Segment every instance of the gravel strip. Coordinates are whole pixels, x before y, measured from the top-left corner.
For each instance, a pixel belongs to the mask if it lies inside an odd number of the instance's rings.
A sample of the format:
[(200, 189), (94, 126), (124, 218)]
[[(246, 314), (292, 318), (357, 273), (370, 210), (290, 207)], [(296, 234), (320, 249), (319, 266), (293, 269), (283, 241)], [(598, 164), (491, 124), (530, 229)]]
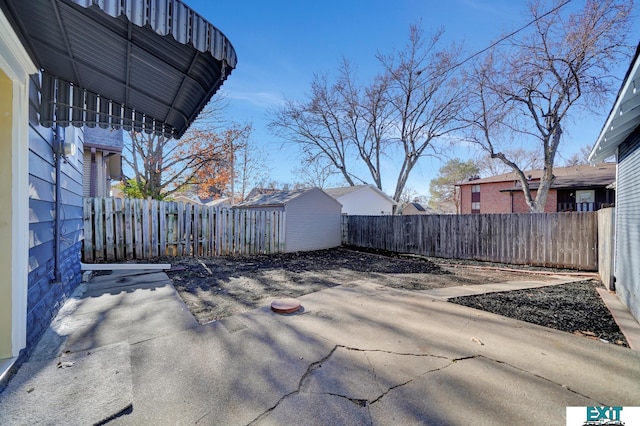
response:
[(543, 326), (587, 337), (596, 340), (600, 340), (628, 347), (626, 339), (620, 331), (611, 314), (595, 289), (603, 285), (597, 280), (586, 280), (580, 282), (539, 288), (461, 297), (450, 299), (450, 302)]

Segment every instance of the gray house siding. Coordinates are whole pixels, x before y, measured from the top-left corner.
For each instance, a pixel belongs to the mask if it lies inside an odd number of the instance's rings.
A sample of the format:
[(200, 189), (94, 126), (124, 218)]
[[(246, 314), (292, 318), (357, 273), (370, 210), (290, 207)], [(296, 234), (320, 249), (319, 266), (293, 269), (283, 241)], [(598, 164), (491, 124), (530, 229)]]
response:
[(328, 195), (320, 190), (311, 190), (288, 203), (285, 208), (286, 216), (286, 251), (290, 252), (326, 249), (339, 246), (341, 242), (341, 205)]
[[(61, 217), (60, 254), (61, 262), (60, 269), (62, 277), (61, 283), (54, 283), (55, 257), (55, 165), (52, 142), (53, 138), (53, 130), (39, 125), (37, 118), (38, 105), (37, 76), (31, 80), (29, 112), (29, 213), (29, 266), (27, 306), (27, 345), (26, 352), (29, 353), (65, 300), (81, 281), (79, 257), (82, 235), (82, 155), (76, 155), (61, 163)], [(70, 127), (67, 131), (67, 139), (74, 137), (75, 132)]]
[(637, 129), (618, 149), (618, 174), (616, 186), (616, 254), (615, 275), (616, 281), (615, 288), (623, 302), (636, 319), (640, 319), (640, 268), (638, 264), (640, 257), (640, 192), (638, 188), (640, 181), (640, 130)]

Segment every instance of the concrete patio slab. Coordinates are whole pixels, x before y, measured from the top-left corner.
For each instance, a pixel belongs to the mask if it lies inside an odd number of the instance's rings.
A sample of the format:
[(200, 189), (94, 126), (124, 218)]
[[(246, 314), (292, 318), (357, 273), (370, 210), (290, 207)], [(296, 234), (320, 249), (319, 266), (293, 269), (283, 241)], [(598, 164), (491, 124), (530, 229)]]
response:
[(618, 325), (621, 331), (625, 336), (628, 342), (630, 348), (640, 351), (640, 325), (630, 313), (615, 294), (599, 287), (597, 290), (614, 319)]
[(197, 326), (197, 322), (180, 298), (166, 274), (155, 271), (147, 273), (124, 271), (116, 271), (112, 274), (94, 277), (90, 283), (81, 284), (61, 310), (41, 339), (30, 360), (40, 360), (53, 358), (65, 352), (77, 352), (115, 343), (126, 341), (133, 343)]
[(85, 352), (68, 354), (55, 358), (43, 361), (28, 362), (22, 365), (5, 390), (0, 396), (0, 422), (4, 425), (61, 425), (65, 424), (90, 425), (100, 423), (131, 408), (133, 400), (132, 375), (130, 360), (129, 345), (125, 342), (92, 349)]
[[(63, 317), (53, 322), (62, 342), (55, 351), (43, 344), (43, 364), (54, 355), (75, 356), (122, 345), (129, 348), (132, 410), (110, 421), (112, 425), (165, 424), (205, 424), (228, 425), (305, 423), (309, 424), (457, 424), (536, 423), (565, 425), (565, 406), (602, 405), (640, 406), (640, 352), (437, 300), (430, 293), (393, 289), (365, 281), (354, 282), (300, 297), (302, 311), (286, 316), (272, 312), (268, 300), (262, 308), (204, 325), (197, 325), (180, 300), (166, 275), (136, 275), (123, 287), (119, 277), (104, 278), (103, 289), (92, 288), (69, 303), (75, 308), (63, 309)], [(88, 405), (80, 398), (63, 398), (56, 409), (75, 424), (73, 413)], [(13, 393), (11, 404), (26, 407), (36, 404), (26, 392)], [(74, 368), (101, 369), (110, 362), (104, 359), (102, 364), (76, 364)], [(113, 392), (98, 381), (92, 382), (95, 394)], [(45, 390), (36, 374), (30, 386)], [(4, 420), (6, 405), (0, 405), (0, 415)], [(57, 377), (52, 382), (68, 382), (67, 378)], [(14, 379), (9, 386), (23, 386)], [(0, 401), (8, 400), (3, 392)]]

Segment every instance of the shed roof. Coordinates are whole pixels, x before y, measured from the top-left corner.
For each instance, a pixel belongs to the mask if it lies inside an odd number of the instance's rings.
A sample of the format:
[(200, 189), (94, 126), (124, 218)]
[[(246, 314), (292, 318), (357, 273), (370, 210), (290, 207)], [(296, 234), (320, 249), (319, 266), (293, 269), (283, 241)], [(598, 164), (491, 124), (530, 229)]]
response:
[[(610, 184), (615, 180), (616, 170), (616, 163), (600, 163), (595, 166), (587, 165), (582, 165), (566, 167), (554, 167), (553, 172), (555, 179), (551, 187), (556, 189), (578, 187), (605, 186)], [(505, 182), (514, 182), (514, 187), (509, 189), (516, 190), (520, 190), (518, 179), (515, 173), (511, 172), (503, 174), (480, 179), (473, 180), (458, 184), (458, 186)], [(526, 176), (531, 176), (530, 188), (534, 189), (538, 187), (538, 182), (542, 176), (544, 170), (532, 170), (524, 172)]]
[(589, 161), (595, 163), (602, 161), (616, 154), (617, 147), (624, 142), (627, 138), (640, 124), (640, 90), (637, 90), (636, 85), (640, 83), (640, 42), (637, 47), (633, 60), (632, 60), (617, 96), (616, 100), (592, 150), (589, 156)]
[(42, 70), (40, 123), (45, 126), (59, 125), (119, 127), (174, 137), (181, 136), (235, 67), (237, 62), (236, 53), (229, 41), (219, 30), (179, 0), (0, 0), (0, 6), (38, 67)]
[(303, 189), (284, 191), (279, 191), (268, 194), (259, 194), (244, 201), (236, 205), (235, 207), (242, 208), (267, 207), (282, 207), (301, 196), (316, 192), (320, 193), (340, 206), (340, 203), (324, 191), (318, 188), (308, 188)]
[(242, 202), (237, 204), (236, 207), (252, 207), (256, 206), (269, 207), (278, 207), (283, 206), (303, 194), (311, 190), (312, 189), (297, 189), (299, 190), (279, 191), (267, 194), (259, 194), (249, 198)]

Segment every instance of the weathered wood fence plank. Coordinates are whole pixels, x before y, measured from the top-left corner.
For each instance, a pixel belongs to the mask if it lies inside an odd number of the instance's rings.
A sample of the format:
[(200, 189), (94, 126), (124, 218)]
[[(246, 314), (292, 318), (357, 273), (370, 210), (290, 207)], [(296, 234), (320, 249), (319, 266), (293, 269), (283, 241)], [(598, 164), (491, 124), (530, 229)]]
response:
[(343, 216), (343, 244), (352, 246), (416, 254), (432, 257), (452, 258), (487, 261), (511, 264), (520, 264), (588, 270), (596, 270), (598, 266), (598, 212), (574, 212), (570, 213), (445, 215), (405, 216)]
[(85, 198), (83, 202), (83, 214), (84, 238), (82, 254), (84, 262), (115, 261), (153, 258), (159, 256), (209, 256), (285, 252), (285, 241), (284, 212), (270, 211), (253, 211), (238, 209), (226, 209), (181, 203), (151, 200), (103, 198)]
[(597, 255), (598, 273), (605, 287), (610, 290), (615, 290), (614, 279), (614, 264), (615, 242), (614, 234), (615, 216), (615, 208), (606, 208), (598, 211), (598, 246)]
[(95, 257), (94, 234), (94, 223), (92, 219), (94, 212), (94, 199), (90, 198), (85, 198), (83, 201), (83, 224), (84, 234), (83, 251), (82, 255), (86, 262), (93, 262)]

